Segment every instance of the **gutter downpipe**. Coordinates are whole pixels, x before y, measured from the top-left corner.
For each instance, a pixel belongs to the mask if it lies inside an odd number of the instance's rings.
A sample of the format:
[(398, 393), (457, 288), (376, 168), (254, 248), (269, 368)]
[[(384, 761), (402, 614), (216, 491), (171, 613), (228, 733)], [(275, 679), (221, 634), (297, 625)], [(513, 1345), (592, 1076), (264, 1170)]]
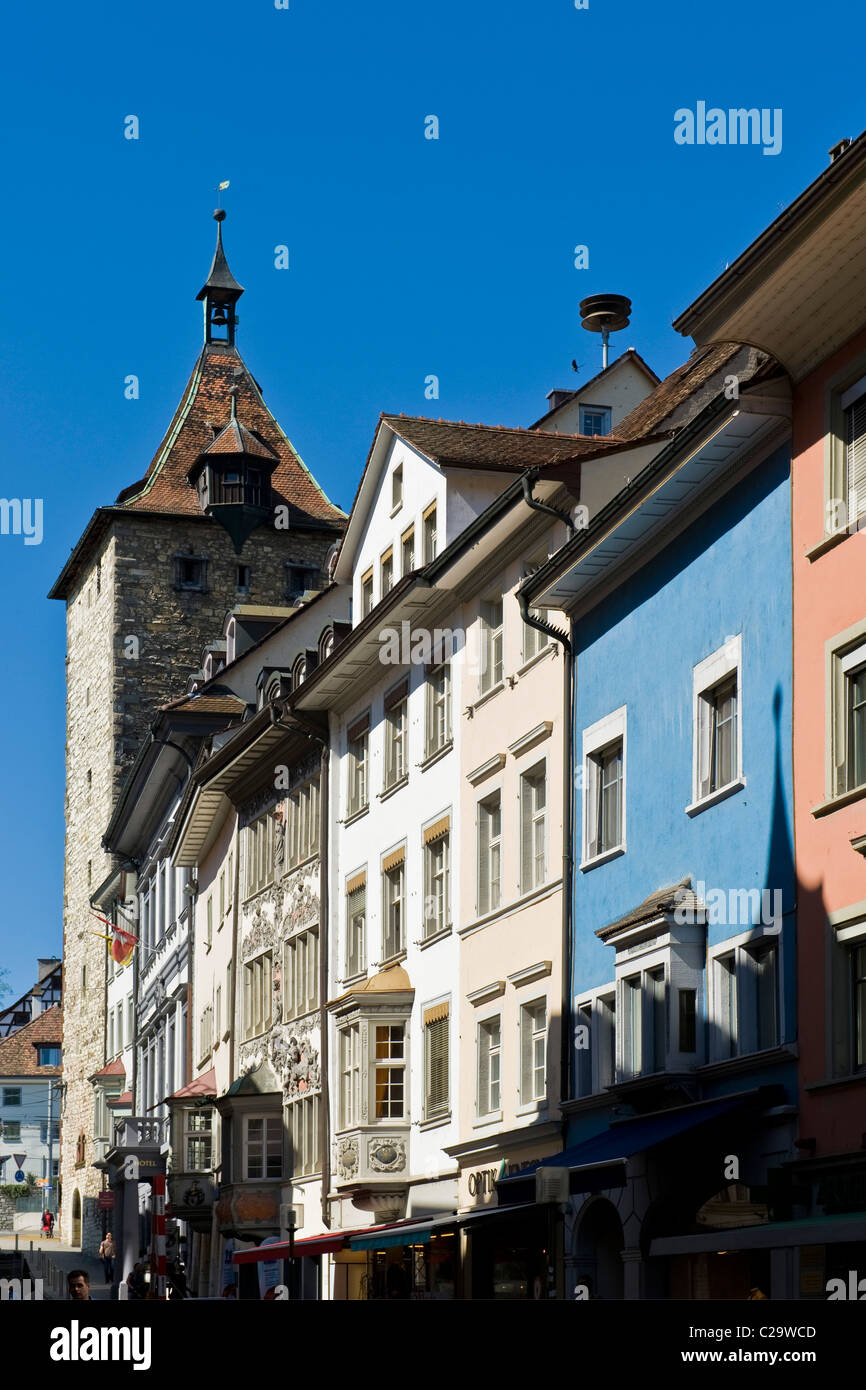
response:
[[(561, 644), (565, 663), (563, 695), (564, 743), (565, 756), (563, 760), (562, 939), (561, 946), (563, 963), (561, 1045), (560, 1065), (561, 1069), (560, 1089), (562, 1100), (570, 1099), (572, 1091), (572, 1050), (571, 1045), (572, 1023), (572, 954), (573, 827), (573, 801), (574, 698), (575, 690), (573, 645), (570, 638), (553, 626), (534, 616), (531, 612), (526, 595), (520, 586), (517, 596), (522, 618), (525, 623)], [(576, 529), (569, 515), (533, 498), (532, 489), (538, 475), (538, 470), (530, 470), (522, 479), (523, 499), (531, 509), (550, 515), (567, 525), (573, 536)]]

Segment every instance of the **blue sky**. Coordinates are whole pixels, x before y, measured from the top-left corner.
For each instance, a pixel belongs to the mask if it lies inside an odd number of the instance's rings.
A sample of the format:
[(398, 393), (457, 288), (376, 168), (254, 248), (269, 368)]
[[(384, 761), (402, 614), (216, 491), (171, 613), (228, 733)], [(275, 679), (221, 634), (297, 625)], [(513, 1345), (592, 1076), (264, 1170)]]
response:
[[(572, 1), (441, 0), (435, 5), (298, 0), (279, 11), (270, 0), (63, 4), (52, 1), (7, 12), (1, 106), (3, 147), (0, 495), (44, 498), (44, 540), (38, 547), (0, 535), (5, 677), (0, 688), (0, 804), (3, 818), (0, 956), (18, 993), (32, 981), (36, 957), (61, 946), (64, 710), (64, 612), (44, 597), (93, 510), (144, 473), (185, 383), (201, 341), (200, 306), (193, 302), (212, 257), (214, 186), (227, 178), (225, 241), (231, 268), (247, 289), (239, 307), (239, 346), (283, 426), (332, 499), (348, 507), (381, 409), (527, 426), (542, 413), (549, 388), (591, 376), (600, 366), (599, 343), (579, 326), (578, 299), (604, 290), (630, 295), (634, 317), (616, 346), (635, 346), (661, 375), (683, 360), (691, 345), (670, 330), (670, 322), (826, 164), (829, 145), (866, 125), (858, 105), (865, 21), (845, 0), (827, 0), (819, 7), (784, 0), (736, 0), (723, 6), (595, 0), (579, 12)], [(707, 106), (782, 108), (782, 153), (765, 156), (759, 147), (681, 146), (674, 143), (674, 111)], [(124, 399), (124, 378), (133, 372), (141, 381), (138, 401)], [(589, 270), (574, 270), (574, 245), (589, 246)], [(289, 246), (290, 270), (274, 269), (274, 247)], [(428, 374), (440, 377), (439, 401), (423, 398)], [(439, 141), (424, 139), (425, 116), (439, 117)], [(140, 139), (124, 139), (126, 116), (139, 117)]]

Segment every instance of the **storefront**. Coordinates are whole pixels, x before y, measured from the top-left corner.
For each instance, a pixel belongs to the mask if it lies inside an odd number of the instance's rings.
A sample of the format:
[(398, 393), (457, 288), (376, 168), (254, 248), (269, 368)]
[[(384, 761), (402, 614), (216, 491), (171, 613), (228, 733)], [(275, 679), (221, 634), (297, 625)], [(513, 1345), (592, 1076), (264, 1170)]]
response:
[(437, 1218), (431, 1221), (382, 1227), (379, 1231), (364, 1232), (350, 1238), (349, 1247), (352, 1252), (366, 1254), (366, 1268), (359, 1291), (360, 1298), (373, 1301), (450, 1301), (458, 1297), (459, 1253), (459, 1237), (456, 1218)]
[(318, 1301), (323, 1293), (322, 1257), (341, 1253), (346, 1243), (346, 1235), (327, 1232), (321, 1235), (292, 1241), (272, 1240), (250, 1248), (232, 1252), (232, 1264), (237, 1273), (239, 1295), (241, 1299), (261, 1300), (274, 1297), (273, 1289), (280, 1289), (280, 1300), (297, 1301)]

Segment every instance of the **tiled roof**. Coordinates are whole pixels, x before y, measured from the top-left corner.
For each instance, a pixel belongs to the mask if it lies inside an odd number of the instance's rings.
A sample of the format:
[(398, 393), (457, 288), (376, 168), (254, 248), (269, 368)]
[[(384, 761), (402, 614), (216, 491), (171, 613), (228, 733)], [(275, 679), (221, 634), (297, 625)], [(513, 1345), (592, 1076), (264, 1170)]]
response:
[(607, 383), (615, 369), (629, 362), (639, 367), (654, 383), (659, 384), (659, 377), (649, 365), (634, 348), (628, 348), (608, 366), (575, 388), (565, 388), (558, 393), (561, 397), (558, 405), (547, 410), (530, 428), (536, 429), (559, 410), (565, 402), (572, 400), (603, 380)]
[(701, 906), (691, 886), (691, 878), (686, 878), (676, 885), (668, 886), (652, 893), (637, 907), (617, 920), (597, 930), (596, 935), (604, 939), (626, 929), (654, 919), (660, 916), (673, 913), (677, 908), (689, 912), (697, 911)]
[(92, 1075), (91, 1080), (98, 1078), (102, 1079), (120, 1076), (125, 1077), (125, 1068), (120, 1059), (116, 1059)]
[(272, 460), (277, 458), (275, 452), (235, 418), (231, 420), (204, 450), (206, 455), (245, 454)]
[(217, 1094), (216, 1078), (214, 1068), (196, 1078), (172, 1094), (168, 1099), (175, 1100), (211, 1097)]
[(619, 437), (635, 441), (647, 435), (664, 430), (666, 421), (723, 366), (727, 360), (743, 349), (741, 344), (728, 343), (695, 350), (686, 362), (672, 372), (619, 423), (618, 430)]
[(0, 1077), (56, 1077), (61, 1075), (61, 1066), (39, 1066), (37, 1047), (41, 1045), (59, 1046), (62, 1042), (62, 1010), (60, 1005), (54, 1005), (8, 1038), (0, 1041)]
[(394, 432), (438, 464), (460, 467), (517, 471), (536, 466), (548, 466), (615, 451), (625, 446), (626, 440), (619, 435), (585, 436), (408, 416), (383, 414), (381, 418)]
[(223, 714), (230, 716), (243, 714), (247, 704), (241, 699), (231, 694), (201, 694), (197, 692), (182, 696), (160, 707), (163, 710), (177, 711), (182, 710), (190, 713)]
[(323, 493), (268, 409), (255, 382), (236, 349), (210, 343), (203, 348), (171, 424), (143, 479), (120, 492), (116, 503), (133, 511), (202, 515), (195, 492), (186, 475), (202, 452), (214, 443), (213, 429), (220, 434), (231, 421), (230, 389), (237, 386), (237, 413), (245, 422), (244, 436), (253, 440), (259, 434), (269, 452), (279, 460), (271, 481), (275, 505), (289, 505), (291, 523), (343, 525), (344, 515)]
[(116, 1097), (106, 1097), (106, 1104), (110, 1109), (119, 1108), (128, 1106), (132, 1106), (133, 1099), (131, 1091), (126, 1091)]

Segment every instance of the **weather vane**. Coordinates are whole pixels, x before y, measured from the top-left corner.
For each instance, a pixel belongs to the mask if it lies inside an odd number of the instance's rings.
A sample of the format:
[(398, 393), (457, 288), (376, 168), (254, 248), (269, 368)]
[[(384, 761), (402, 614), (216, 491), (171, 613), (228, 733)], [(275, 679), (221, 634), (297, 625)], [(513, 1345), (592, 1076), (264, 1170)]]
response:
[(217, 195), (217, 206), (219, 209), (221, 202), (221, 195), (224, 190), (228, 189), (230, 185), (230, 181), (226, 180), (218, 184), (216, 188)]

